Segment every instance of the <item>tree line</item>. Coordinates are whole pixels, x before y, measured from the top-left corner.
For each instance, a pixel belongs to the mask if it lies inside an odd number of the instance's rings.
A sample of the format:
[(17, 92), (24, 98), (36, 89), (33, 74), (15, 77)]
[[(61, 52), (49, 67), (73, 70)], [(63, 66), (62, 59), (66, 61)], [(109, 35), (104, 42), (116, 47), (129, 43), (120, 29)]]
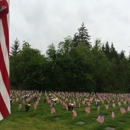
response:
[(130, 57), (126, 57), (123, 51), (117, 52), (113, 44), (110, 45), (109, 42), (102, 43), (100, 39), (95, 40), (93, 47), (90, 42), (91, 36), (89, 36), (87, 29), (82, 22), (80, 29), (79, 27), (77, 34), (75, 33), (73, 38), (67, 36), (63, 41), (59, 43), (57, 50), (53, 43), (49, 45), (45, 55), (41, 54), (41, 52), (37, 49), (32, 48), (28, 42), (24, 41), (22, 45), (22, 49), (20, 49), (20, 44), (18, 39), (15, 40), (11, 47), (10, 58), (10, 77), (11, 89), (27, 89), (31, 90), (38, 89), (36, 90), (59, 91), (78, 91), (83, 92), (81, 91), (102, 92), (130, 92), (130, 79), (129, 81), (130, 73)]

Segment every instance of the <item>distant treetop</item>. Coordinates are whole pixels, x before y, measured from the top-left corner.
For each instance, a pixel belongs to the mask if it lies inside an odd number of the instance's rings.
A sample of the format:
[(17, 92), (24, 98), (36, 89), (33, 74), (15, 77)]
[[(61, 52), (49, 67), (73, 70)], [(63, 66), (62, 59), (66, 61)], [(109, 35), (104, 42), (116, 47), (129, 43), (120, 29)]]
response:
[(88, 31), (84, 25), (84, 23), (82, 23), (80, 28), (77, 30), (79, 31), (74, 34), (73, 42), (74, 40), (74, 45), (75, 47), (79, 45), (81, 43), (85, 44), (86, 45), (90, 46), (90, 42), (91, 44), (90, 39), (91, 36), (88, 35)]

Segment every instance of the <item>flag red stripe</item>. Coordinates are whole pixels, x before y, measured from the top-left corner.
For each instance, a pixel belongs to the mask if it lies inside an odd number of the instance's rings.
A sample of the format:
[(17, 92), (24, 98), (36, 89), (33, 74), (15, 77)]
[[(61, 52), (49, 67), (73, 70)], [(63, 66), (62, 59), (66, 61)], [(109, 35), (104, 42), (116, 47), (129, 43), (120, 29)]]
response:
[(1, 0), (3, 1), (0, 0), (0, 7), (5, 6), (7, 8), (1, 11), (0, 12), (0, 18), (6, 17), (4, 16), (9, 12), (8, 8), (8, 4), (6, 0)]
[(2, 0), (1, 2), (0, 0), (0, 7), (5, 6), (6, 8), (4, 10), (0, 11), (0, 19), (2, 20), (2, 24), (5, 38), (6, 45), (8, 53), (9, 56), (9, 36), (8, 23), (7, 16), (6, 15), (8, 14), (9, 10), (8, 4), (6, 0)]
[(9, 114), (9, 112), (7, 108), (1, 95), (0, 93), (0, 111), (3, 117), (4, 118), (8, 116)]
[(0, 70), (2, 74), (3, 80), (7, 90), (8, 94), (10, 95), (9, 81), (9, 78), (5, 64), (2, 51), (1, 44), (0, 45)]

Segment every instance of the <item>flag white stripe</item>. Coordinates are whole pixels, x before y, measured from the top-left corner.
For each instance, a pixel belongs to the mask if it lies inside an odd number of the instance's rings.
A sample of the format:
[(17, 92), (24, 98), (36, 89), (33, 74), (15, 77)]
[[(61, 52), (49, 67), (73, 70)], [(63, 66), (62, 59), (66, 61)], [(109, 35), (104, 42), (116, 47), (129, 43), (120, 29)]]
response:
[(3, 118), (3, 117), (0, 111), (0, 120), (4, 119)]
[(3, 81), (2, 75), (0, 71), (0, 84), (1, 88), (0, 86), (0, 91), (6, 106), (10, 114), (10, 98), (6, 89), (6, 87)]
[(5, 37), (2, 24), (2, 22), (0, 19), (0, 44), (2, 51), (5, 64), (7, 70), (8, 76), (9, 74), (9, 57), (8, 56), (4, 56), (8, 54), (7, 47), (6, 46)]

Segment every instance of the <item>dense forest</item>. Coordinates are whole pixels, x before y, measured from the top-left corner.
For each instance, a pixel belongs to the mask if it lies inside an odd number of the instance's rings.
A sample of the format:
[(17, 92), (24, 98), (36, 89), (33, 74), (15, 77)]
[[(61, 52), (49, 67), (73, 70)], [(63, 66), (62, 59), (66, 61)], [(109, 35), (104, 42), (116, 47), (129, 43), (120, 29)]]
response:
[(91, 37), (83, 23), (82, 23), (80, 28), (79, 28), (77, 33), (75, 33), (73, 37), (66, 37), (63, 41), (58, 44), (58, 48), (55, 47), (54, 44), (49, 45), (45, 55), (42, 55), (38, 49), (31, 48), (30, 43), (24, 41), (20, 50), (20, 43), (18, 39), (15, 40), (11, 47), (10, 58), (10, 77), (11, 89), (20, 89), (24, 90), (27, 89), (31, 90), (38, 89), (36, 90), (59, 91), (85, 91), (92, 92), (90, 91), (97, 92), (130, 92), (130, 79), (129, 81), (130, 73), (130, 56), (128, 57), (125, 56), (124, 51), (117, 52), (113, 44), (108, 44), (110, 42), (102, 43), (100, 39), (95, 40), (93, 47), (90, 41)]

